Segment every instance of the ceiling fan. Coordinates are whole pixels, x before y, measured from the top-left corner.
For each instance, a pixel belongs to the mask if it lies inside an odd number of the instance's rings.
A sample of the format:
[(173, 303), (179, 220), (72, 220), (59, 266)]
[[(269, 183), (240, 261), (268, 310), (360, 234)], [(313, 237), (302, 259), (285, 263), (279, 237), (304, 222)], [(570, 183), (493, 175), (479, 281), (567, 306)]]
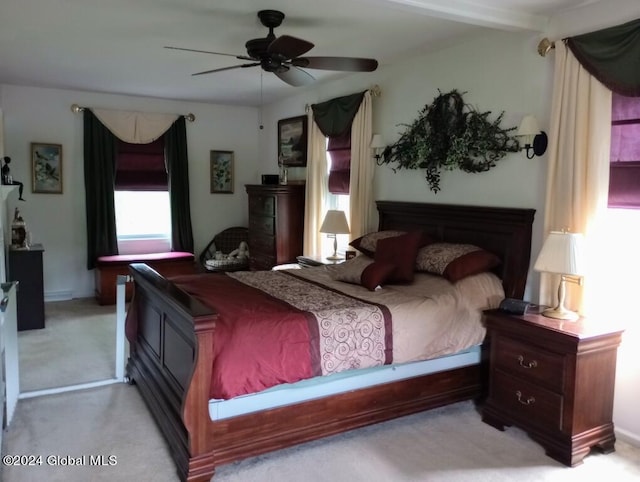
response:
[(242, 64), (199, 72), (191, 75), (202, 75), (234, 69), (260, 66), (264, 71), (273, 73), (285, 82), (293, 86), (300, 86), (307, 85), (315, 81), (314, 77), (302, 68), (325, 70), (356, 72), (370, 72), (376, 70), (378, 63), (375, 59), (348, 57), (303, 57), (301, 56), (313, 48), (314, 44), (305, 40), (285, 35), (275, 37), (274, 28), (280, 26), (285, 16), (282, 12), (274, 10), (260, 10), (257, 15), (262, 24), (270, 30), (266, 37), (248, 40), (245, 45), (248, 55), (238, 55), (168, 46), (164, 48), (170, 49), (229, 56), (251, 62)]

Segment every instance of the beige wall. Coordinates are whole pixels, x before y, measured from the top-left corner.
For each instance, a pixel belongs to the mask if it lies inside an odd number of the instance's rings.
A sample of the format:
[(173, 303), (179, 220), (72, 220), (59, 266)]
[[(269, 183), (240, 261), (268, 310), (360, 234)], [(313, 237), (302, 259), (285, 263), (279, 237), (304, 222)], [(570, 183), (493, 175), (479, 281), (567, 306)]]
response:
[[(464, 99), (480, 111), (491, 111), (496, 116), (504, 110), (503, 127), (516, 127), (524, 115), (530, 113), (537, 117), (542, 128), (547, 129), (551, 86), (552, 60), (540, 58), (536, 51), (537, 36), (506, 33), (489, 33), (481, 36), (463, 40), (458, 45), (392, 65), (383, 65), (373, 74), (360, 74), (300, 93), (284, 101), (265, 108), (265, 135), (262, 140), (261, 151), (269, 154), (262, 159), (266, 169), (276, 165), (276, 127), (278, 119), (304, 114), (305, 105), (364, 90), (375, 84), (380, 85), (382, 96), (374, 100), (374, 114), (373, 131), (382, 135), (386, 143), (394, 143), (402, 129), (401, 124), (412, 123), (421, 109), (438, 95), (438, 91), (447, 92), (453, 89), (465, 92)], [(442, 173), (441, 191), (435, 194), (430, 191), (421, 171), (399, 171), (395, 174), (389, 166), (376, 167), (375, 175), (375, 199), (536, 208), (532, 254), (535, 256), (541, 246), (544, 185), (546, 174), (546, 161), (545, 156), (529, 160), (523, 153), (514, 153), (500, 160), (496, 167), (485, 173), (471, 174), (458, 171)], [(532, 274), (527, 289), (528, 299), (537, 299), (537, 275)]]
[[(20, 210), (32, 235), (33, 241), (44, 244), (44, 279), (46, 300), (53, 300), (93, 296), (93, 273), (86, 270), (85, 194), (83, 172), (83, 117), (70, 111), (71, 104), (116, 109), (156, 112), (183, 113), (193, 112), (197, 117), (194, 123), (187, 122), (187, 135), (189, 154), (190, 195), (196, 254), (200, 252), (218, 231), (235, 224), (246, 224), (247, 214), (245, 184), (258, 180), (258, 142), (254, 132), (257, 128), (257, 110), (253, 108), (179, 102), (156, 99), (7, 85), (3, 85), (1, 93), (1, 105), (4, 113), (5, 153), (12, 158), (12, 176), (25, 183), (25, 202), (19, 202)], [(63, 195), (31, 193), (30, 142), (54, 143), (63, 145)], [(233, 194), (210, 194), (209, 180), (209, 153), (211, 149), (230, 150), (235, 152), (235, 185)], [(8, 199), (10, 213), (18, 203), (16, 194)]]
[[(285, 101), (268, 107), (265, 111), (265, 135), (261, 141), (261, 151), (270, 155), (261, 159), (269, 166), (275, 165), (276, 139), (275, 126), (278, 119), (303, 114), (305, 104), (319, 102), (366, 89), (375, 83), (381, 87), (382, 96), (374, 102), (374, 132), (382, 134), (387, 143), (394, 143), (401, 131), (399, 124), (410, 123), (425, 104), (430, 103), (440, 90), (445, 92), (455, 88), (466, 93), (465, 99), (479, 110), (505, 111), (504, 125), (515, 127), (525, 113), (535, 114), (543, 130), (548, 130), (552, 89), (553, 57), (543, 58), (537, 54), (538, 35), (491, 33), (467, 40), (442, 50), (390, 66), (384, 66), (370, 75), (359, 75), (295, 95)], [(419, 171), (400, 171), (394, 174), (388, 166), (377, 167), (375, 177), (375, 197), (379, 199), (462, 204), (525, 207), (536, 209), (532, 246), (532, 265), (541, 247), (547, 162), (545, 156), (529, 160), (521, 153), (506, 156), (496, 167), (485, 173), (445, 172), (441, 180), (441, 192), (434, 194), (428, 190), (426, 182)], [(637, 415), (637, 401), (640, 396), (640, 373), (635, 355), (640, 347), (640, 338), (635, 327), (630, 328), (619, 352), (614, 417), (618, 437), (640, 446), (640, 419)], [(530, 269), (525, 298), (537, 302), (539, 275)], [(630, 305), (627, 312), (635, 313)], [(613, 293), (618, 302), (625, 303)]]

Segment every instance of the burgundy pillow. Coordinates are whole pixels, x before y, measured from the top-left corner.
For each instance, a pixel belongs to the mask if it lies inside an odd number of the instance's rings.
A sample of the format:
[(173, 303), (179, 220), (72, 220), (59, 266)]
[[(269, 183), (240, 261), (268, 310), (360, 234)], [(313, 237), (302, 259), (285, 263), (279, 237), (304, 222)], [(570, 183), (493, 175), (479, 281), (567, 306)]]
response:
[(374, 257), (377, 243), (380, 239), (384, 239), (390, 237), (395, 237), (406, 233), (405, 231), (389, 230), (385, 230), (381, 231), (373, 232), (364, 235), (350, 242), (350, 245), (362, 253), (372, 258)]
[(336, 280), (356, 284), (360, 284), (371, 291), (375, 290), (377, 286), (383, 286), (395, 269), (395, 265), (390, 263), (377, 262), (366, 256), (358, 256), (333, 267), (332, 278)]
[(402, 235), (378, 240), (375, 255), (375, 262), (389, 263), (395, 265), (395, 269), (389, 281), (397, 283), (408, 283), (413, 281), (417, 253), (423, 242), (423, 233), (419, 231), (414, 231)]
[[(404, 231), (390, 230), (384, 230), (382, 231), (372, 232), (351, 241), (350, 245), (362, 253), (374, 259), (377, 246), (379, 240), (403, 235), (408, 233)], [(420, 247), (433, 243), (434, 241), (427, 233), (421, 233), (421, 238), (422, 236)]]
[(474, 245), (450, 243), (434, 243), (420, 249), (416, 258), (416, 270), (441, 275), (453, 283), (468, 276), (490, 271), (501, 263), (500, 259), (495, 255)]
[(364, 269), (361, 275), (361, 284), (372, 292), (379, 286), (385, 285), (397, 267), (393, 264), (384, 262), (374, 261)]

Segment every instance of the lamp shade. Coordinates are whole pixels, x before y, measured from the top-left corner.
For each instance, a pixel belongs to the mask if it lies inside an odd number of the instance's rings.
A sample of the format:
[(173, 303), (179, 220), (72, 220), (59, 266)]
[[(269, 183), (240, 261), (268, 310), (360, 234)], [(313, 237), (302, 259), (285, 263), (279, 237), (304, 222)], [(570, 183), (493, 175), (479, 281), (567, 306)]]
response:
[(370, 148), (374, 149), (378, 149), (386, 147), (380, 134), (373, 134), (370, 145)]
[(535, 271), (580, 276), (584, 274), (584, 267), (582, 251), (583, 238), (582, 234), (556, 231), (551, 231), (545, 241), (534, 266)]
[(326, 214), (323, 222), (320, 228), (320, 232), (324, 233), (339, 234), (346, 234), (350, 233), (349, 227), (347, 222), (346, 217), (344, 212), (340, 210), (329, 210)]
[(526, 115), (522, 120), (516, 135), (519, 136), (534, 136), (540, 133), (539, 125), (536, 118), (531, 115)]

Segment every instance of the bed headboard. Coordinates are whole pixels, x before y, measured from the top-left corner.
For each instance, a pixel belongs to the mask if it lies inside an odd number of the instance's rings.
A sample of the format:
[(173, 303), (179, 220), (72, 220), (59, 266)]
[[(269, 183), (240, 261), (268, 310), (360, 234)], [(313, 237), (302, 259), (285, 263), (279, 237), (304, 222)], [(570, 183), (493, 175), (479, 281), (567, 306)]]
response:
[(475, 244), (499, 256), (503, 260), (496, 272), (502, 279), (506, 297), (522, 299), (524, 293), (529, 267), (531, 246), (532, 226), (535, 209), (509, 208), (386, 201), (377, 201), (379, 216), (379, 230), (405, 230), (420, 229), (439, 241)]

